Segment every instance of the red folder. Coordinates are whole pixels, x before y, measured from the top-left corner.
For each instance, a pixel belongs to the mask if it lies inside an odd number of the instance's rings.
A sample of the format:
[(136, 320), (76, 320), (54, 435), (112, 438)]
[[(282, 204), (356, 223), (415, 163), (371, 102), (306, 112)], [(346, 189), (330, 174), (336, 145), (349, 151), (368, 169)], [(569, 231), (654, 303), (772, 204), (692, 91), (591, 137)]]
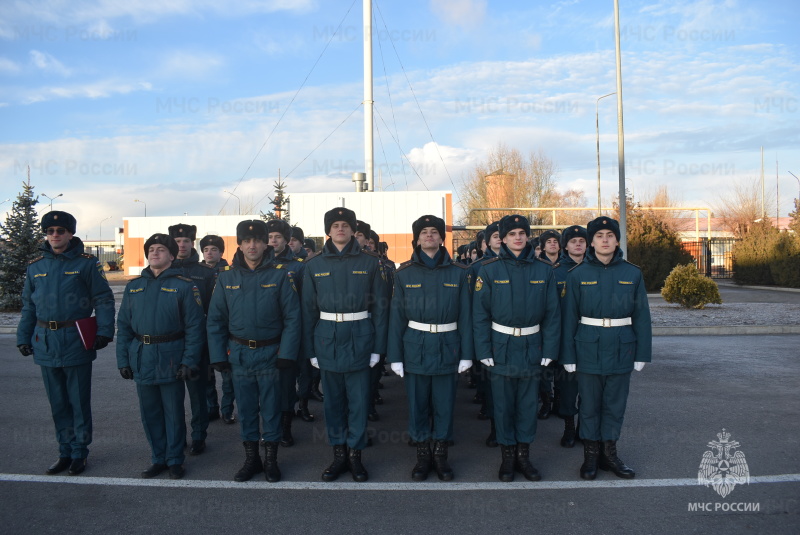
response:
[(76, 320), (76, 326), (85, 349), (89, 350), (93, 348), (97, 332), (97, 321), (95, 316)]

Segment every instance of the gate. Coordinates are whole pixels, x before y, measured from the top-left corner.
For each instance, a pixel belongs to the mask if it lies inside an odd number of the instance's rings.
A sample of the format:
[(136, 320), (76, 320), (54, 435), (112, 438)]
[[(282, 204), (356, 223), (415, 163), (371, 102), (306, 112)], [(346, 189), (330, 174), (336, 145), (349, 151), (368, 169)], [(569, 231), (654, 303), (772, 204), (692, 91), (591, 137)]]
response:
[(694, 258), (698, 271), (702, 274), (713, 278), (728, 279), (733, 278), (733, 247), (738, 239), (732, 238), (703, 238), (699, 241), (686, 241), (682, 242), (683, 248), (689, 252)]

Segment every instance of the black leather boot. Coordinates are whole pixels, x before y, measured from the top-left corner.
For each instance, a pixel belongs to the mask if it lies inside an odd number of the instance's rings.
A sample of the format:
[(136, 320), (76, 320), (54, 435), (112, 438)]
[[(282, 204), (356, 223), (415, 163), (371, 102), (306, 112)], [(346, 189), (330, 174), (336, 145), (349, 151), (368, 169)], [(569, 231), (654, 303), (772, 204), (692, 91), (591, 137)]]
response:
[(54, 475), (64, 471), (69, 467), (72, 461), (70, 457), (59, 457), (59, 459), (54, 463), (46, 470), (46, 474), (50, 475)]
[(599, 441), (594, 441), (586, 439), (583, 439), (584, 447), (584, 462), (580, 469), (580, 477), (586, 480), (593, 480), (596, 478), (597, 472), (599, 453)]
[(529, 459), (529, 443), (518, 443), (516, 449), (516, 456), (515, 469), (523, 475), (524, 477), (530, 481), (537, 481), (541, 480), (541, 476), (539, 472), (531, 463)]
[(265, 457), (264, 462), (265, 479), (269, 482), (278, 482), (281, 478), (281, 473), (277, 463), (278, 442), (264, 442)]
[(561, 446), (567, 448), (573, 448), (575, 444), (576, 431), (575, 428), (574, 416), (564, 416), (564, 423), (565, 421), (564, 431), (560, 443)]
[(323, 393), (319, 390), (320, 383), (320, 379), (318, 378), (312, 381), (311, 398), (319, 402), (323, 402), (324, 398)]
[(635, 471), (625, 465), (623, 461), (617, 456), (616, 441), (611, 440), (603, 441), (603, 448), (600, 455), (599, 468), (604, 470), (613, 472), (617, 476), (624, 479), (631, 479), (635, 477)]
[(495, 421), (493, 417), (490, 421), (490, 433), (485, 442), (487, 447), (497, 447), (498, 443), (496, 439), (496, 430)]
[(84, 472), (87, 465), (87, 458), (80, 458), (76, 459), (72, 459), (68, 472), (69, 475), (78, 475)]
[(537, 418), (541, 420), (548, 419), (551, 413), (552, 407), (550, 396), (549, 392), (540, 392), (541, 406), (537, 414)]
[(333, 446), (334, 460), (325, 470), (322, 475), (322, 480), (326, 482), (334, 481), (342, 474), (347, 471), (348, 467), (347, 462), (347, 448), (345, 444)]
[(434, 445), (433, 458), (433, 463), (439, 479), (443, 481), (448, 481), (452, 480), (454, 476), (453, 471), (448, 462), (448, 446), (446, 442), (436, 441)]
[(426, 480), (431, 469), (432, 461), (432, 454), (429, 440), (428, 441), (417, 442), (417, 461), (412, 471), (412, 480), (417, 481), (422, 481)]
[(282, 412), (281, 425), (281, 436), (280, 445), (284, 447), (290, 447), (294, 445), (294, 441), (291, 430), (293, 413), (289, 411)]
[(368, 474), (361, 461), (361, 450), (351, 449), (348, 454), (349, 460), (349, 468), (351, 472), (353, 480), (357, 482), (366, 482), (368, 479)]
[(141, 472), (141, 477), (147, 479), (155, 477), (163, 472), (168, 469), (167, 465), (160, 463), (154, 463), (149, 467)]
[(308, 405), (308, 399), (299, 399), (299, 407), (297, 411), (297, 416), (301, 418), (304, 422), (313, 422), (316, 418), (309, 412)]
[(255, 475), (263, 471), (262, 461), (259, 454), (259, 450), (258, 441), (244, 441), (243, 444), (246, 455), (245, 461), (242, 467), (234, 476), (234, 481), (243, 482), (250, 480)]
[(514, 479), (514, 471), (516, 452), (516, 445), (501, 445), (502, 462), (499, 471), (499, 479), (503, 482), (512, 482)]

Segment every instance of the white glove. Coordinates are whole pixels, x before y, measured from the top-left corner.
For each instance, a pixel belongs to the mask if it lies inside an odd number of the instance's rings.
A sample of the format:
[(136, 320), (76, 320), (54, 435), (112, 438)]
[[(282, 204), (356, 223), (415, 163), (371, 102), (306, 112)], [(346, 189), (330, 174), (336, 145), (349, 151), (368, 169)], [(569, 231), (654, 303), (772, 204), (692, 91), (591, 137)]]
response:
[(576, 364), (563, 364), (565, 371), (569, 373), (573, 373), (576, 372)]
[(494, 366), (494, 362), (493, 358), (490, 357), (490, 358), (483, 359), (482, 358), (480, 362), (484, 364), (485, 366), (490, 367)]
[(541, 361), (541, 366), (548, 366), (552, 361), (552, 359), (544, 358)]
[(380, 355), (376, 353), (371, 353), (370, 357), (370, 361), (369, 364), (370, 368), (374, 367), (380, 360)]
[(634, 368), (636, 371), (640, 371), (644, 368), (645, 364), (645, 362), (640, 362), (636, 361), (638, 362), (634, 362)]
[(457, 373), (461, 373), (471, 368), (473, 364), (471, 360), (460, 360), (459, 362), (458, 369)]
[(404, 366), (402, 362), (394, 362), (396, 363), (391, 363), (391, 368), (393, 372), (397, 375), (402, 378), (404, 375)]
[(316, 368), (319, 369), (319, 365), (318, 360), (317, 358), (311, 358), (310, 361), (311, 365)]

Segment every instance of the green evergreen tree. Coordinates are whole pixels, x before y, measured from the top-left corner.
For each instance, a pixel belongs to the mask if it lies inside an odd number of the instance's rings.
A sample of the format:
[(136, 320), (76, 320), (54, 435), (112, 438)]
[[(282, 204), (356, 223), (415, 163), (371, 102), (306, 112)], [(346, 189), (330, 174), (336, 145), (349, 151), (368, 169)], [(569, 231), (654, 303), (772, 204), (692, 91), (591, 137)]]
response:
[(655, 211), (635, 207), (627, 211), (628, 260), (642, 269), (645, 285), (648, 291), (660, 290), (663, 286), (667, 277), (676, 266), (695, 262), (692, 256), (682, 245), (680, 238)]
[(267, 221), (275, 219), (282, 219), (290, 223), (290, 219), (288, 197), (285, 192), (286, 184), (279, 178), (273, 185), (275, 196), (268, 199), (273, 208), (266, 213), (261, 212), (261, 216), (262, 220)]
[(733, 250), (734, 280), (740, 284), (763, 284), (770, 285), (775, 284), (771, 271), (771, 266), (778, 258), (778, 252), (777, 243), (780, 237), (780, 233), (769, 220), (761, 220), (754, 223), (740, 241), (736, 242)]
[(800, 236), (800, 199), (796, 198), (794, 201), (794, 211), (789, 213), (789, 215), (792, 219), (789, 225), (790, 229), (794, 231), (796, 235)]
[(19, 194), (6, 218), (5, 223), (0, 223), (0, 310), (13, 311), (21, 310), (22, 304), (21, 299), (27, 267), (30, 261), (39, 255), (38, 249), (44, 239), (39, 226), (39, 218), (35, 209), (38, 199), (33, 193), (34, 188), (29, 180), (23, 183), (23, 191)]

